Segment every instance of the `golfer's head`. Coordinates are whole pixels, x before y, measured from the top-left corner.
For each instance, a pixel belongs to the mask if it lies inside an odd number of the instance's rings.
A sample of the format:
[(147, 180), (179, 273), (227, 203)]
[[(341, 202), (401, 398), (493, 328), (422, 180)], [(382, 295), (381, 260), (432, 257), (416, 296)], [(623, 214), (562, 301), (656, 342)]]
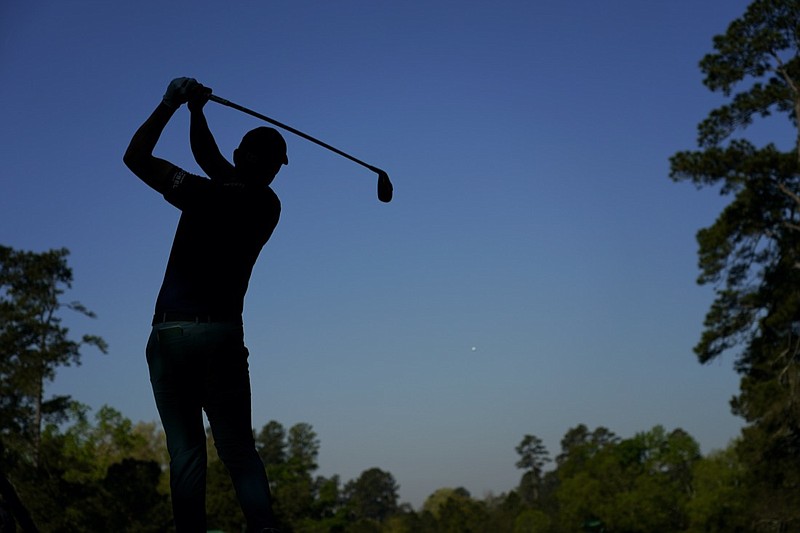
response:
[(269, 185), (282, 166), (288, 163), (286, 142), (278, 131), (269, 127), (259, 127), (246, 133), (234, 153), (234, 163), (240, 175), (248, 183)]

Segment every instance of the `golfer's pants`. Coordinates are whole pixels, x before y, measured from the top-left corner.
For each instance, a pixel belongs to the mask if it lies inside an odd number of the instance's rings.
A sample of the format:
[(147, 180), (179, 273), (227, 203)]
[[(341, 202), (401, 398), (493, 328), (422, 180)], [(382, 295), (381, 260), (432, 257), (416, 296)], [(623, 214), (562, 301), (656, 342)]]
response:
[(237, 497), (246, 518), (249, 530), (259, 531), (263, 528), (275, 526), (266, 471), (256, 450), (252, 430), (248, 351), (244, 344), (243, 328), (240, 324), (224, 323), (167, 322), (153, 326), (146, 351), (151, 383), (158, 411), (165, 431), (170, 459), (170, 484), (174, 518), (177, 533), (206, 532), (205, 505), (206, 471), (206, 439), (202, 411), (206, 411), (218, 454), (230, 474)]

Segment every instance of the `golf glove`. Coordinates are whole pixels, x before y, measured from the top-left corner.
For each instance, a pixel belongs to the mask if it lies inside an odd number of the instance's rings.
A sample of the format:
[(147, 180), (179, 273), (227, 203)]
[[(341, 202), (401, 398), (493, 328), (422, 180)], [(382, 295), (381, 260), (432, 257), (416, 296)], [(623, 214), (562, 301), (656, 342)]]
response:
[(192, 112), (200, 111), (208, 101), (212, 91), (210, 88), (206, 87), (199, 83), (193, 83), (195, 84), (190, 84), (186, 92), (187, 104), (188, 108)]
[(181, 77), (172, 80), (168, 86), (166, 92), (163, 97), (162, 103), (173, 109), (176, 109), (188, 100), (188, 92), (191, 87), (198, 83), (194, 78)]

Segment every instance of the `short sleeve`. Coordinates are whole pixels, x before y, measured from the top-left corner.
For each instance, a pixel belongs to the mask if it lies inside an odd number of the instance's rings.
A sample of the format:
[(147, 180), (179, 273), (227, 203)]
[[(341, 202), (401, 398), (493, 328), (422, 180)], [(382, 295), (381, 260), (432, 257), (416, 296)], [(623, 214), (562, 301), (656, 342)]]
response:
[(211, 181), (200, 176), (189, 173), (182, 169), (176, 167), (174, 172), (168, 181), (167, 188), (164, 194), (164, 198), (171, 204), (181, 210), (187, 209), (201, 201), (209, 195)]

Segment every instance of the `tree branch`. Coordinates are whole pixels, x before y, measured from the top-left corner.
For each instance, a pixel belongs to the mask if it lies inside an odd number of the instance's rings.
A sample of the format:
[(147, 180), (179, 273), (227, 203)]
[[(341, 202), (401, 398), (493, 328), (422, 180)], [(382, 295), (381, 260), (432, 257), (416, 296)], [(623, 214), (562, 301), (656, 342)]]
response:
[[(776, 51), (771, 51), (770, 54), (778, 66), (773, 70), (780, 75), (792, 92), (793, 95), (795, 119), (800, 121), (800, 89), (786, 68), (785, 64)], [(800, 129), (797, 135), (795, 148), (796, 148), (798, 160), (798, 169), (800, 172)]]
[(9, 507), (11, 512), (25, 533), (38, 533), (38, 529), (32, 519), (30, 513), (22, 502), (13, 486), (4, 473), (0, 473), (0, 494), (5, 502)]
[(794, 202), (798, 204), (798, 207), (800, 207), (800, 195), (792, 191), (783, 183), (779, 183), (778, 188), (785, 194), (791, 198)]
[(777, 67), (773, 70), (781, 76), (790, 88), (795, 95), (795, 99), (796, 101), (799, 93), (800, 95), (800, 90), (797, 85), (789, 74), (782, 59), (780, 57), (775, 51), (771, 51), (770, 54), (776, 62)]

